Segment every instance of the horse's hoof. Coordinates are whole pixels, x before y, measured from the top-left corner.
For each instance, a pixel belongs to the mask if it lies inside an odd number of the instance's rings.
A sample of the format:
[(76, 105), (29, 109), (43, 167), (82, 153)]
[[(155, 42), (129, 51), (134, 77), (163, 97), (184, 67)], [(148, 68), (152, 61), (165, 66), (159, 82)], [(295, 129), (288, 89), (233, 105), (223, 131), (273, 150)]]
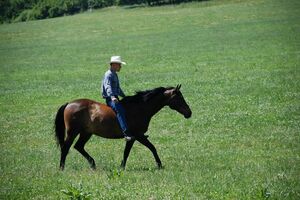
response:
[(94, 165), (92, 165), (91, 168), (92, 170), (96, 170), (96, 166)]
[(158, 165), (158, 169), (163, 169), (163, 167), (161, 163), (159, 164)]
[(126, 165), (123, 160), (120, 166), (121, 169), (124, 170), (125, 170), (125, 165)]

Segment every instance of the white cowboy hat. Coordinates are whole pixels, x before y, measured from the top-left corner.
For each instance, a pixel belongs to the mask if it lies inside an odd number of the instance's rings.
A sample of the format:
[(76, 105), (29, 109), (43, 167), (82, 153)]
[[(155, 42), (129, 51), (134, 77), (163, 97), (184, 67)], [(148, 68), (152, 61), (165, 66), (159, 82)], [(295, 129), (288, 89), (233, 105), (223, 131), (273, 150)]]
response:
[(121, 59), (121, 57), (119, 56), (112, 56), (110, 61), (110, 65), (112, 63), (117, 63), (126, 65), (126, 62), (122, 62)]

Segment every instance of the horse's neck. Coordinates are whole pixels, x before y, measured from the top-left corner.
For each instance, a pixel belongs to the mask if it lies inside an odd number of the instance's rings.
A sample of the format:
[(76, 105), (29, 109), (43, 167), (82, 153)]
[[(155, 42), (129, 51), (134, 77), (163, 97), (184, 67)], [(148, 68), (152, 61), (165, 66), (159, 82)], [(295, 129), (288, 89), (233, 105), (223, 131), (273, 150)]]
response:
[[(127, 114), (129, 115), (132, 126), (134, 126), (134, 129), (138, 127), (137, 131), (144, 133), (148, 130), (148, 127), (152, 117), (158, 112), (165, 106), (164, 102), (165, 102), (164, 98), (158, 96), (146, 102), (139, 104), (135, 105), (131, 104), (127, 105), (126, 104), (124, 105), (128, 112)], [(139, 124), (137, 126), (136, 122), (137, 123)]]
[(165, 106), (165, 101), (164, 97), (160, 96), (153, 98), (152, 100), (146, 103), (148, 105), (145, 105), (147, 109), (146, 110), (146, 115), (149, 119), (149, 120)]

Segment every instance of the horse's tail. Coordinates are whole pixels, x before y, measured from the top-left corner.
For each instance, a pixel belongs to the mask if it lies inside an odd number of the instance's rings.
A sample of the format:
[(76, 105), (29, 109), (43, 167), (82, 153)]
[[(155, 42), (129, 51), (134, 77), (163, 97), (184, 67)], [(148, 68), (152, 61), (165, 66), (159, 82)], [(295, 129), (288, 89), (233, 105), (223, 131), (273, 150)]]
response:
[(64, 145), (65, 133), (65, 128), (64, 117), (64, 113), (65, 107), (69, 104), (67, 103), (63, 105), (62, 105), (57, 112), (55, 120), (55, 134), (57, 141), (57, 145), (59, 145), (62, 149), (63, 143)]

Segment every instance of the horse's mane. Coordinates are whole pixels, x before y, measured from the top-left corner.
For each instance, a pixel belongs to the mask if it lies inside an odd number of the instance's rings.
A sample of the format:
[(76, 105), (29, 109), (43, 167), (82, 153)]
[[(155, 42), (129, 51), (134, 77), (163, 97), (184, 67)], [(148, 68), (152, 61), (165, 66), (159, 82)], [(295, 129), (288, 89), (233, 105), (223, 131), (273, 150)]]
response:
[(162, 87), (158, 87), (151, 90), (139, 91), (137, 91), (135, 95), (131, 96), (127, 96), (121, 100), (121, 102), (126, 104), (127, 103), (143, 103), (147, 102), (154, 97), (156, 97), (158, 95), (163, 94), (166, 90), (171, 88), (172, 87), (166, 88)]

